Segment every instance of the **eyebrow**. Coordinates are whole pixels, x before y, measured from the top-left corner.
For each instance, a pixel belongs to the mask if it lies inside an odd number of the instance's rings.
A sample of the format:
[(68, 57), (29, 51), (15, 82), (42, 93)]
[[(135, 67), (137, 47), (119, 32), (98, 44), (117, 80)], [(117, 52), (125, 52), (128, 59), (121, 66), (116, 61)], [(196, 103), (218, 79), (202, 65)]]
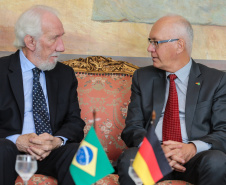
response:
[(154, 38), (149, 37), (149, 39), (154, 40), (159, 40), (154, 37)]
[(53, 37), (56, 38), (57, 38), (65, 35), (65, 31), (63, 34), (57, 34)]

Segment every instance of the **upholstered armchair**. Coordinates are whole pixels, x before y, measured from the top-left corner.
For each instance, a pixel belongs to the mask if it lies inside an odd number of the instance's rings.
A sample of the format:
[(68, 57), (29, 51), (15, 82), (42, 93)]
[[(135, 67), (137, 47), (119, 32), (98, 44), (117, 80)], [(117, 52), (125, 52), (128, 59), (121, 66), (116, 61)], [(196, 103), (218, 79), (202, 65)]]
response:
[[(112, 164), (115, 164), (119, 156), (126, 147), (121, 138), (121, 133), (125, 125), (125, 119), (127, 115), (128, 104), (130, 103), (132, 76), (135, 70), (139, 68), (139, 67), (124, 61), (116, 61), (110, 58), (107, 58), (99, 56), (75, 59), (63, 62), (63, 63), (72, 67), (78, 80), (78, 95), (81, 112), (81, 118), (85, 121), (86, 125), (84, 129), (86, 135), (93, 121), (93, 111), (95, 108), (96, 114), (96, 123), (95, 128), (99, 139)], [(49, 184), (57, 184), (56, 180), (51, 177), (48, 177), (36, 174), (30, 179), (29, 184), (35, 184), (37, 179), (39, 185), (44, 184), (47, 179)], [(97, 182), (96, 185), (113, 185), (118, 184), (118, 174), (111, 174)], [(161, 185), (168, 185), (166, 184), (174, 185), (179, 184), (181, 185), (190, 184), (182, 181), (165, 181), (158, 184)], [(19, 182), (19, 177), (16, 181)]]

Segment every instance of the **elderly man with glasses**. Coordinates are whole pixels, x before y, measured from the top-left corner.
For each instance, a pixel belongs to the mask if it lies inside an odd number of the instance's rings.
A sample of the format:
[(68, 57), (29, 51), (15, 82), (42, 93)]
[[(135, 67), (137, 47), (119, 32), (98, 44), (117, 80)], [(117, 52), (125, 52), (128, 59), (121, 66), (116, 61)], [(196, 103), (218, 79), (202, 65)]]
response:
[(190, 23), (183, 17), (176, 15), (171, 15), (160, 18), (153, 26), (150, 32), (148, 39), (150, 43), (147, 49), (151, 54), (153, 62), (153, 66), (148, 66), (137, 70), (133, 75), (131, 102), (128, 109), (128, 113), (126, 121), (126, 126), (122, 133), (121, 137), (129, 148), (121, 155), (118, 164), (119, 181), (121, 185), (132, 185), (134, 183), (128, 174), (128, 169), (131, 158), (134, 158), (150, 124), (152, 111), (156, 111), (156, 117), (154, 126), (156, 135), (161, 143), (162, 148), (169, 163), (174, 171), (161, 180), (171, 179), (180, 180), (184, 180), (194, 184), (226, 184), (226, 100), (226, 73), (217, 70), (209, 68), (201, 64), (196, 63), (191, 57), (193, 36), (193, 30)]

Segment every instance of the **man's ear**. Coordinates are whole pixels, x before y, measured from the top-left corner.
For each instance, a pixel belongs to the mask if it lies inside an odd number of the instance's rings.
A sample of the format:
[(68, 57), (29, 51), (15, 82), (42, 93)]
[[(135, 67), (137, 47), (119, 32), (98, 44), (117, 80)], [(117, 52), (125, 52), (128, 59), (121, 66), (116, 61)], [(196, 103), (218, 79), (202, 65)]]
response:
[(35, 51), (36, 45), (36, 41), (32, 36), (28, 35), (27, 34), (24, 38), (24, 42), (26, 47), (32, 51)]
[(178, 54), (182, 53), (185, 49), (185, 45), (186, 45), (185, 41), (183, 39), (179, 39), (177, 45), (178, 46), (177, 49), (177, 54)]

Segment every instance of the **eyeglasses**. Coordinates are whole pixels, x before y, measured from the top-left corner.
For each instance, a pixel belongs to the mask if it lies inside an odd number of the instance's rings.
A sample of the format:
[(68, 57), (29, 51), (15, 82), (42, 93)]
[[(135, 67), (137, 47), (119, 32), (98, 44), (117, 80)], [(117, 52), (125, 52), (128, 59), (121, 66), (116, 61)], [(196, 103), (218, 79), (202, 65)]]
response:
[(162, 43), (166, 43), (176, 41), (180, 39), (172, 39), (159, 41), (153, 40), (152, 41), (149, 37), (148, 40), (150, 43), (151, 45), (152, 43), (152, 45), (155, 49), (159, 47), (157, 46)]

